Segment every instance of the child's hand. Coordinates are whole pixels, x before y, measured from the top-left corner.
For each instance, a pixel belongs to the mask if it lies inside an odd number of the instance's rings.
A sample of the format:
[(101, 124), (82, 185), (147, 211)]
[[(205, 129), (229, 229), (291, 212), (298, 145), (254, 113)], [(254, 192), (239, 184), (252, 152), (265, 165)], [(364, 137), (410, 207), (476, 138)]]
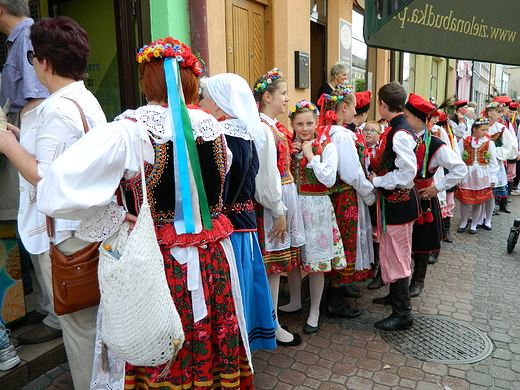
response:
[(302, 142), (300, 141), (293, 141), (292, 145), (294, 153), (300, 153), (302, 150)]
[(302, 150), (307, 160), (309, 161), (315, 156), (312, 151), (312, 143), (308, 141), (304, 141), (302, 144)]

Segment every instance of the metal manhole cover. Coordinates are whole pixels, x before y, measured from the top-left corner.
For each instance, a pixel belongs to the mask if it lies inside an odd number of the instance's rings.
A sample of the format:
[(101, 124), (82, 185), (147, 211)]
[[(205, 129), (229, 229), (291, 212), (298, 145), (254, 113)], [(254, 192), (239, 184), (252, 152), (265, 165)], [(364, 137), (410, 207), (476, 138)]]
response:
[(484, 359), (490, 355), (494, 347), (488, 336), (476, 328), (452, 319), (438, 316), (415, 316), (413, 325), (409, 330), (391, 331), (381, 331), (382, 338), (393, 347), (405, 355), (414, 357), (419, 360), (445, 364), (465, 364), (474, 363)]

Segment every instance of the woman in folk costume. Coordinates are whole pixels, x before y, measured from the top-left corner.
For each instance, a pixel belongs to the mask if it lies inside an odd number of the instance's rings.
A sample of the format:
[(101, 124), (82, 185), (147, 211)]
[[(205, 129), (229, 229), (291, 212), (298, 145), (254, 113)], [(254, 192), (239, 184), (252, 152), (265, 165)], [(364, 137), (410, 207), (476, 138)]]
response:
[[(301, 249), (302, 269), (309, 274), (310, 301), (310, 311), (303, 331), (307, 334), (318, 332), (321, 299), (324, 287), (324, 273), (336, 269), (342, 269), (347, 266), (342, 243), (333, 207), (329, 195), (329, 189), (336, 181), (338, 157), (335, 146), (326, 134), (316, 134), (318, 109), (315, 105), (304, 100), (296, 103), (289, 113), (292, 127), (295, 133), (293, 144), (294, 149), (293, 162), (293, 170), (298, 191), (298, 198), (305, 225), (306, 243)], [(300, 296), (300, 286), (289, 286), (299, 288), (295, 295)], [(301, 302), (294, 302), (293, 306), (301, 305)], [(293, 301), (293, 291), (290, 297)]]
[[(438, 194), (458, 184), (467, 173), (466, 167), (460, 157), (445, 143), (439, 138), (433, 135), (428, 124), (428, 119), (437, 113), (436, 107), (418, 95), (410, 93), (408, 101), (405, 106), (404, 116), (417, 135), (417, 144), (416, 153), (418, 173), (414, 181), (421, 198), (421, 205), (422, 213), (414, 223), (412, 238), (412, 252), (414, 256), (414, 270), (409, 290), (411, 298), (419, 295), (423, 289), (430, 253), (440, 251), (440, 243), (443, 238), (442, 219), (438, 198)], [(439, 179), (434, 181), (434, 175), (444, 168), (449, 172)]]
[[(459, 141), (459, 147), (462, 153), (462, 158), (468, 169), (466, 177), (462, 180), (455, 193), (456, 198), (460, 201), (461, 219), (461, 226), (457, 232), (463, 232), (467, 228), (470, 205), (473, 205), (473, 215), (478, 216), (484, 214), (485, 216), (483, 223), (486, 230), (490, 230), (492, 213), (488, 215), (482, 210), (491, 199), (494, 207), (494, 199), (492, 190), (497, 180), (497, 174), (501, 167), (496, 157), (496, 150), (495, 143), (491, 141), (488, 135), (489, 129), (489, 118), (477, 118), (472, 125), (472, 134)], [(479, 218), (473, 218), (469, 231), (472, 235), (477, 233), (477, 224), (480, 224)]]
[(210, 112), (223, 126), (227, 144), (233, 155), (232, 164), (226, 179), (227, 190), (224, 201), (226, 214), (234, 225), (234, 233), (230, 236), (236, 257), (250, 346), (252, 351), (258, 349), (276, 349), (275, 331), (277, 324), (273, 321), (274, 313), (267, 277), (258, 241), (256, 217), (252, 200), (255, 190), (255, 180), (259, 166), (257, 150), (261, 150), (265, 142), (255, 102), (247, 82), (237, 74), (227, 73), (217, 75), (201, 81), (202, 98), (199, 103), (200, 107)]
[(357, 135), (342, 126), (343, 123), (351, 123), (355, 112), (356, 100), (351, 86), (340, 86), (329, 95), (324, 93), (321, 98), (321, 104), (324, 115), (320, 116), (320, 127), (317, 133), (329, 135), (338, 152), (338, 177), (336, 183), (331, 189), (331, 200), (333, 204), (344, 247), (348, 267), (342, 270), (332, 270), (330, 274), (331, 280), (330, 286), (327, 292), (328, 303), (327, 310), (329, 317), (353, 318), (360, 314), (359, 310), (350, 308), (344, 301), (344, 292), (345, 286), (368, 279), (371, 275), (371, 263), (373, 263), (373, 252), (371, 222), (367, 206), (372, 204), (375, 200), (373, 187), (367, 178), (356, 147)]
[(157, 238), (163, 255), (165, 272), (172, 297), (180, 316), (186, 340), (171, 366), (139, 367), (126, 364), (126, 374), (118, 373), (119, 363), (111, 363), (110, 375), (101, 371), (94, 373), (93, 388), (112, 388), (113, 383), (105, 384), (112, 378), (119, 387), (124, 380), (124, 389), (207, 389), (218, 388), (253, 389), (250, 353), (233, 249), (229, 236), (233, 231), (233, 225), (223, 213), (224, 183), (230, 157), (222, 127), (215, 118), (197, 107), (184, 104), (196, 101), (198, 94), (198, 77), (202, 73), (199, 63), (188, 47), (169, 37), (144, 46), (137, 55), (141, 86), (149, 102), (146, 106), (124, 112), (113, 122), (89, 132), (75, 148), (70, 149), (56, 160), (51, 171), (38, 190), (42, 203), (41, 208), (46, 214), (58, 217), (69, 215), (79, 218), (85, 217), (94, 223), (85, 230), (101, 231), (95, 241), (105, 238), (98, 225), (109, 224), (120, 209), (111, 203), (118, 186), (131, 214), (138, 214), (142, 203), (139, 149), (144, 149), (146, 186)]
[[(288, 272), (289, 285), (296, 285), (301, 281), (300, 260), (300, 247), (305, 244), (305, 231), (298, 201), (296, 188), (291, 170), (292, 135), (282, 124), (277, 121), (276, 117), (285, 112), (288, 100), (287, 85), (279, 69), (275, 68), (255, 81), (253, 93), (259, 108), (261, 122), (266, 141), (264, 146), (259, 152), (260, 167), (256, 180), (256, 189), (255, 198), (258, 203), (257, 213), (259, 237), (260, 244), (271, 290), (271, 295), (273, 302), (273, 307), (277, 309), (280, 278), (281, 272)], [(278, 325), (276, 332), (276, 339), (279, 346), (292, 346), (299, 345), (303, 339), (297, 334), (292, 334)], [(295, 310), (301, 310), (301, 297), (296, 297), (295, 301), (300, 302), (299, 306)], [(294, 311), (287, 308), (279, 308), (280, 312), (289, 312)], [(296, 294), (297, 288), (290, 289)]]

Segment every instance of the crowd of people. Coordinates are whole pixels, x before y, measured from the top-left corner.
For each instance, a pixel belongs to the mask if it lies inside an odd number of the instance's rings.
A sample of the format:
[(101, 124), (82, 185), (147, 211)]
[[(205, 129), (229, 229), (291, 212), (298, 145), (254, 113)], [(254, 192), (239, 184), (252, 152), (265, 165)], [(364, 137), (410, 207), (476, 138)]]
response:
[[(302, 100), (290, 105), (286, 81), (277, 67), (258, 78), (252, 87), (240, 76), (229, 73), (201, 79), (202, 67), (188, 46), (170, 37), (147, 44), (138, 53), (140, 84), (148, 104), (124, 112), (109, 124), (95, 97), (85, 88), (82, 79), (89, 52), (87, 33), (74, 21), (65, 17), (47, 18), (35, 24), (28, 16), (27, 1), (0, 1), (0, 27), (5, 22), (12, 44), (8, 59), (20, 61), (19, 67), (4, 68), (0, 105), (10, 98), (17, 123), (10, 114), (7, 131), (0, 131), (0, 153), (20, 174), (19, 199), (18, 231), (34, 265), (45, 299), (28, 317), (37, 327), (25, 342), (41, 342), (63, 334), (75, 389), (165, 389), (253, 388), (252, 351), (300, 345), (302, 337), (279, 323), (278, 316), (302, 311), (302, 270), (309, 275), (310, 309), (302, 332), (309, 334), (319, 332), (321, 302), (325, 299), (327, 317), (354, 318), (361, 314), (344, 300), (362, 295), (354, 284), (370, 280), (370, 290), (389, 284), (389, 295), (372, 300), (377, 304), (391, 305), (392, 313), (373, 326), (389, 331), (411, 328), (413, 322), (411, 298), (422, 294), (428, 265), (437, 261), (442, 241), (453, 242), (450, 229), (455, 197), (460, 201), (462, 221), (457, 233), (475, 234), (480, 227), (490, 231), (496, 201), (504, 212), (514, 184), (519, 146), (517, 104), (506, 97), (496, 98), (477, 119), (466, 116), (468, 101), (455, 101), (456, 115), (447, 120), (448, 100), (440, 105), (408, 91), (397, 82), (387, 83), (376, 94), (378, 121), (368, 121), (372, 92), (357, 92), (346, 83), (345, 70), (339, 63), (332, 69), (332, 79), (315, 102)], [(133, 365), (105, 351), (102, 338), (103, 326), (97, 306), (58, 316), (53, 312), (52, 268), (45, 225), (46, 215), (57, 219), (53, 244), (65, 254), (72, 254), (94, 241), (104, 241), (124, 222), (134, 223), (143, 203), (145, 186), (169, 290), (183, 325), (184, 343), (173, 360), (153, 368)], [(0, 370), (8, 370), (20, 362), (4, 326), (0, 324)], [(291, 300), (286, 305), (278, 306), (280, 276), (286, 272)], [(22, 85), (4, 88), (12, 71), (22, 69)], [(277, 120), (287, 114), (292, 132)], [(142, 306), (142, 314), (153, 322), (154, 314)]]

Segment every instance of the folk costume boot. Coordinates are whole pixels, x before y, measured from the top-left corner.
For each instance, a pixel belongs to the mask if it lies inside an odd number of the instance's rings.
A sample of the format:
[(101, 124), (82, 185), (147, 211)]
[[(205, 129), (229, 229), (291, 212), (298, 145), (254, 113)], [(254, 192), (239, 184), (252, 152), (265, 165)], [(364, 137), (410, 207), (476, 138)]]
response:
[(354, 309), (344, 302), (344, 286), (337, 287), (329, 286), (327, 293), (328, 304), (327, 307), (327, 314), (330, 319), (335, 317), (342, 318), (353, 318), (358, 316), (362, 313), (358, 309)]
[(499, 202), (499, 210), (506, 213), (511, 213), (511, 212), (508, 208), (508, 198), (506, 197), (502, 197)]
[(438, 260), (439, 255), (440, 251), (436, 251), (434, 252), (430, 252), (428, 260), (428, 264), (435, 264)]
[(452, 239), (450, 231), (451, 223), (451, 218), (449, 217), (447, 217), (442, 219), (443, 225), (444, 226), (445, 240), (446, 243), (453, 243), (453, 239)]
[(409, 288), (410, 297), (417, 297), (421, 292), (423, 288), (429, 260), (430, 254), (428, 253), (420, 253), (416, 252), (414, 255), (414, 270)]
[(373, 268), (374, 275), (373, 279), (368, 283), (367, 288), (370, 290), (374, 290), (378, 289), (382, 286), (384, 285), (382, 278), (380, 267), (379, 258), (379, 243), (374, 243), (374, 270)]
[(389, 293), (386, 296), (374, 298), (372, 300), (373, 303), (383, 305), (388, 305), (392, 304), (392, 302), (391, 289)]
[(392, 297), (392, 314), (385, 319), (375, 323), (374, 326), (379, 329), (388, 331), (406, 329), (410, 328), (413, 323), (413, 317), (411, 313), (411, 306), (408, 285), (408, 278), (398, 279), (396, 282), (390, 284), (390, 293)]

